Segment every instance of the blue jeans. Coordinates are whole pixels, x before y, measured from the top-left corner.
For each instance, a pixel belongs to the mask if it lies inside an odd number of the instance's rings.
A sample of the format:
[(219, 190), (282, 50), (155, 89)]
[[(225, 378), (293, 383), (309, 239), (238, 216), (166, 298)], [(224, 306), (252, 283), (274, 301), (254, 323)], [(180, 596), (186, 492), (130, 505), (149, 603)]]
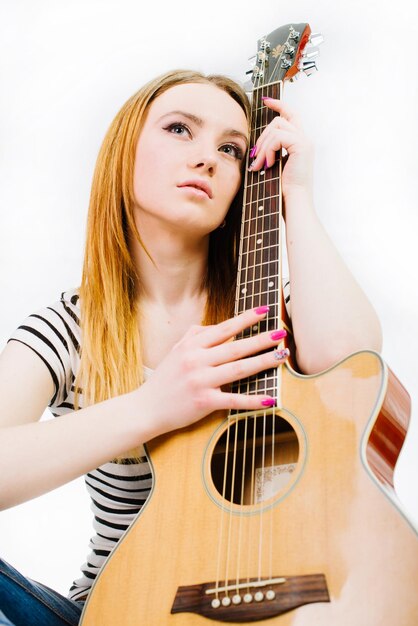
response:
[(78, 626), (84, 603), (71, 600), (46, 586), (25, 577), (7, 563), (0, 559), (0, 626)]

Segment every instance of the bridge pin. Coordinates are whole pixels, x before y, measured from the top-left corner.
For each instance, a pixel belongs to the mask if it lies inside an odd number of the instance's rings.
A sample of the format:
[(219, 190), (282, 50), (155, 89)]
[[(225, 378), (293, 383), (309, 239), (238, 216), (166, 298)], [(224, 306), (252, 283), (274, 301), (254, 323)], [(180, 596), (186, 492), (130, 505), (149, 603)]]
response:
[(230, 606), (231, 602), (231, 599), (227, 596), (226, 596), (222, 598), (222, 605), (225, 607)]
[(275, 598), (276, 594), (274, 590), (268, 590), (266, 593), (266, 599), (269, 600), (273, 600)]
[(245, 603), (251, 603), (253, 599), (253, 597), (251, 593), (246, 593), (243, 598)]
[(215, 609), (220, 607), (221, 603), (219, 599), (218, 598), (214, 598), (211, 602), (211, 607)]
[(240, 595), (239, 594), (235, 594), (232, 598), (233, 605), (234, 604), (236, 605), (240, 604), (242, 599)]
[(258, 591), (257, 593), (256, 591), (254, 598), (256, 602), (260, 602), (264, 599), (264, 595), (262, 591)]

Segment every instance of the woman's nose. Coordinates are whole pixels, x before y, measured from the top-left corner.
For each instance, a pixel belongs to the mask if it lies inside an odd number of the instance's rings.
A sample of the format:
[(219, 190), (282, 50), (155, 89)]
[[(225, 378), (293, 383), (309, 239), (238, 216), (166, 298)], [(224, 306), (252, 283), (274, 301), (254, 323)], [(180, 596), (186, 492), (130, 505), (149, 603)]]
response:
[(194, 151), (194, 153), (189, 159), (189, 164), (193, 169), (197, 169), (213, 173), (216, 171), (218, 155), (216, 150), (206, 147), (204, 147), (199, 150)]

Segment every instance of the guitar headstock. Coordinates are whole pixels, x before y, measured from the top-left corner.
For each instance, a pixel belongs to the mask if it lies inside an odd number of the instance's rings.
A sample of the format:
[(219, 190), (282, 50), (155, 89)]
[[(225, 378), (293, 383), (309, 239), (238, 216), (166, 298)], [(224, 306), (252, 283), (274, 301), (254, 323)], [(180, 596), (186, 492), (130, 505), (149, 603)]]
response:
[(247, 75), (251, 74), (251, 78), (244, 86), (248, 93), (255, 88), (286, 80), (294, 81), (303, 75), (311, 75), (317, 71), (316, 61), (319, 55), (318, 47), (323, 41), (323, 36), (318, 33), (312, 34), (309, 24), (288, 24), (273, 31), (268, 35), (258, 40), (258, 53), (249, 59), (253, 64)]

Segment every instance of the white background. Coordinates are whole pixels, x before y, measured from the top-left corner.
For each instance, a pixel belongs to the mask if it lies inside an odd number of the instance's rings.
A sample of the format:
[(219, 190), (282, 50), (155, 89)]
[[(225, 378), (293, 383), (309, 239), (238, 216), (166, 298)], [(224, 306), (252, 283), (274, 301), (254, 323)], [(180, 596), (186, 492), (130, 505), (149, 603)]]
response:
[[(307, 22), (325, 35), (317, 76), (286, 86), (284, 98), (300, 112), (307, 132), (316, 144), (315, 198), (318, 214), (351, 269), (378, 311), (384, 331), (383, 357), (409, 390), (413, 400), (413, 419), (397, 474), (398, 491), (411, 517), (418, 519), (417, 479), (418, 475), (417, 356), (417, 219), (418, 83), (416, 67), (417, 15), (416, 3), (354, 0), (294, 0), (290, 3), (235, 1), (148, 3), (130, 0), (50, 0), (1, 0), (0, 5), (0, 200), (0, 285), (2, 300), (0, 323), (1, 346), (28, 314), (59, 299), (61, 291), (79, 285), (90, 184), (95, 160), (107, 127), (125, 100), (150, 78), (169, 69), (181, 67), (228, 74), (238, 80), (243, 79), (247, 58), (255, 53), (257, 39), (287, 22)], [(0, 514), (0, 554), (25, 573), (65, 593), (86, 555), (91, 528), (89, 505), (82, 478), (62, 489)]]

